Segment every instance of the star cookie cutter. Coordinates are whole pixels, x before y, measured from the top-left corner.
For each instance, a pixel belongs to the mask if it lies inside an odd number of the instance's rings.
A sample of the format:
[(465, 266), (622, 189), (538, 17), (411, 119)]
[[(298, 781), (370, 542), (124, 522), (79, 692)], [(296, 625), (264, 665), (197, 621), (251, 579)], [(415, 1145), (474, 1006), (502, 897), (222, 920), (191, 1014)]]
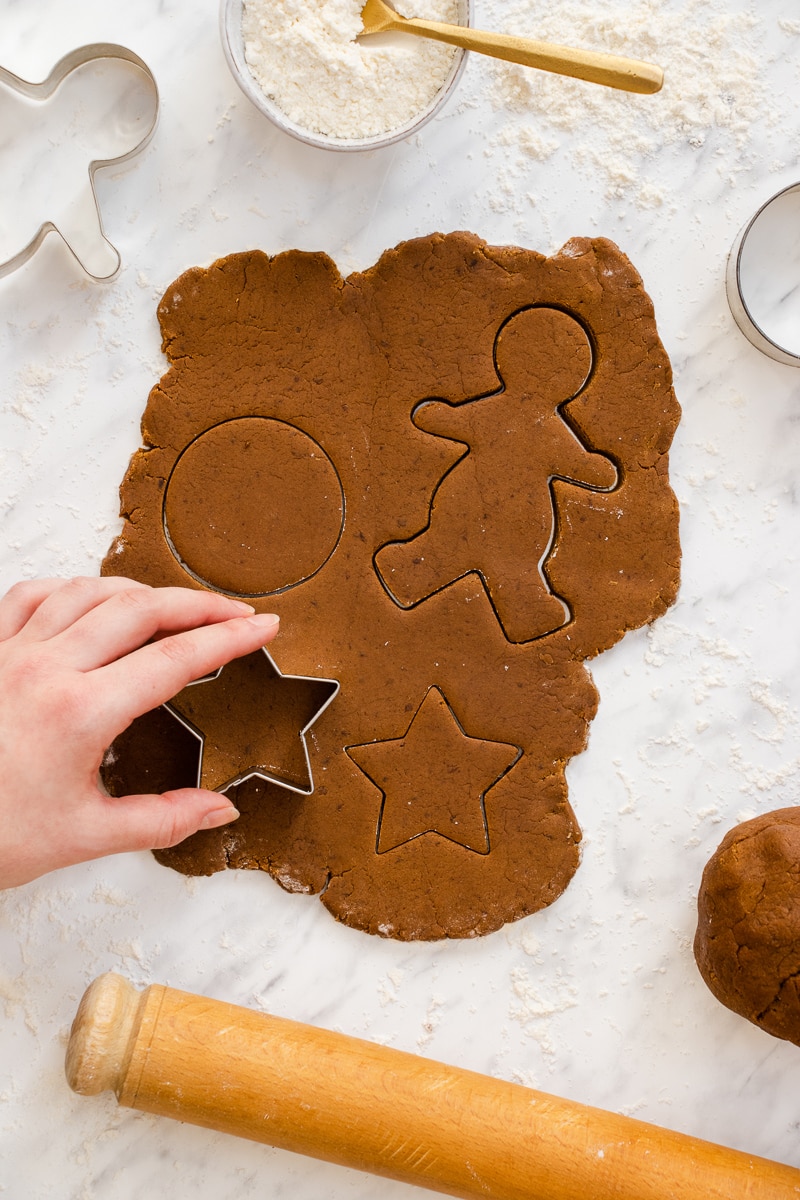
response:
[[(298, 731), (309, 785), (303, 785), (292, 781), (286, 777), (259, 767), (252, 767), (229, 779), (222, 786), (215, 789), (223, 792), (252, 778), (257, 777), (296, 794), (307, 796), (314, 794), (315, 787), (308, 748), (307, 735), (314, 724), (335, 698), (340, 690), (339, 680), (314, 676), (294, 675), (282, 672), (272, 656), (264, 646), (259, 651), (263, 653), (276, 677), (282, 680), (307, 682), (315, 684), (330, 685), (330, 693)], [(201, 788), (203, 775), (203, 754), (207, 735), (200, 729), (170, 701), (162, 706), (199, 741), (201, 749), (196, 786)], [(193, 681), (188, 687), (206, 684), (220, 677), (225, 668), (225, 665), (207, 675)]]
[[(765, 219), (777, 225), (778, 210), (782, 202), (794, 196), (796, 207), (800, 210), (800, 182), (796, 182), (773, 195), (762, 205), (739, 232), (730, 252), (726, 272), (726, 288), (729, 307), (738, 327), (755, 348), (779, 363), (800, 367), (800, 322), (796, 330), (796, 342), (794, 347), (786, 346), (769, 335), (756, 318), (752, 310), (755, 296), (743, 282), (743, 261), (748, 249), (748, 242), (752, 235), (763, 231)], [(797, 250), (793, 262), (800, 256), (800, 222), (795, 221), (796, 229)], [(793, 290), (800, 286), (799, 280), (790, 285)], [(747, 291), (750, 295), (750, 305), (745, 295)], [(762, 230), (755, 230), (760, 222)]]
[[(38, 83), (27, 81), (0, 66), (0, 165), (6, 155), (15, 163), (15, 169), (0, 169), (0, 190), (4, 178), (14, 190), (15, 203), (26, 206), (25, 182), (52, 169), (53, 151), (66, 152), (74, 142), (76, 158), (80, 153), (80, 137), (87, 136), (101, 151), (90, 155), (85, 172), (67, 172), (76, 193), (61, 203), (62, 215), (57, 221), (44, 214), (22, 249), (8, 256), (0, 243), (0, 277), (10, 273), (28, 261), (51, 231), (58, 235), (88, 276), (97, 282), (114, 278), (121, 265), (121, 257), (104, 233), (94, 176), (100, 168), (121, 164), (142, 151), (153, 137), (158, 118), (159, 96), (155, 78), (146, 63), (133, 51), (113, 43), (93, 43), (73, 50), (58, 61), (46, 79)], [(75, 97), (60, 130), (53, 110), (71, 84), (84, 85), (85, 95)], [(34, 206), (20, 207), (20, 218), (30, 231), (32, 221), (40, 220)], [(110, 71), (86, 71), (92, 65), (118, 64)], [(48, 195), (52, 195), (64, 181), (50, 178)], [(40, 158), (33, 158), (38, 136), (41, 148)], [(45, 128), (50, 120), (57, 128), (56, 136)], [(119, 72), (119, 64), (128, 64), (136, 70)], [(31, 153), (30, 164), (25, 161), (25, 152)], [(141, 104), (143, 91), (148, 102)]]

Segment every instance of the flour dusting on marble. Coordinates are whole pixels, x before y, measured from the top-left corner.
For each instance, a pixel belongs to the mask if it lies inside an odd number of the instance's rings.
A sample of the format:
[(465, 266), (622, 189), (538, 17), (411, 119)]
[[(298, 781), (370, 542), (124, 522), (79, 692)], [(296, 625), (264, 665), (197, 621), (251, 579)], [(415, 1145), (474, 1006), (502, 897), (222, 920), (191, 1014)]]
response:
[(432, 1039), (442, 1020), (444, 1006), (446, 1002), (444, 996), (438, 993), (434, 993), (431, 998), (422, 1025), (423, 1031), (417, 1039), (417, 1045), (420, 1050), (424, 1049)]
[[(641, 210), (657, 208), (671, 199), (661, 183), (649, 177), (659, 155), (668, 147), (687, 149), (706, 170), (726, 176), (729, 182), (754, 155), (763, 153), (757, 131), (779, 129), (781, 107), (769, 83), (769, 64), (764, 49), (770, 18), (754, 9), (732, 13), (722, 0), (682, 0), (671, 4), (656, 0), (598, 5), (594, 0), (567, 0), (557, 6), (543, 7), (530, 0), (509, 4), (494, 0), (485, 7), (494, 27), (508, 32), (527, 33), (546, 41), (645, 60), (662, 66), (665, 76), (663, 90), (654, 96), (638, 96), (505, 63), (486, 63), (487, 93), (492, 106), (508, 115), (508, 124), (487, 149), (506, 151), (493, 197), (498, 208), (513, 204), (526, 159), (550, 160), (567, 137), (570, 156), (604, 181), (607, 198), (633, 199)], [(799, 21), (780, 20), (787, 55), (798, 55)], [(507, 151), (518, 151), (515, 161)]]
[[(703, 715), (695, 721), (693, 735), (683, 720), (676, 721), (666, 732), (650, 739), (640, 751), (640, 757), (649, 767), (670, 766), (695, 759), (713, 775), (714, 761), (707, 758), (704, 737), (712, 734), (709, 746), (718, 755), (721, 738), (726, 748), (727, 761), (737, 774), (739, 791), (754, 802), (755, 808), (745, 810), (750, 814), (797, 802), (796, 790), (800, 773), (800, 752), (797, 747), (800, 733), (800, 717), (797, 711), (750, 662), (750, 657), (725, 638), (692, 630), (671, 618), (665, 618), (647, 629), (648, 648), (643, 659), (650, 666), (660, 670), (673, 656), (686, 665), (686, 692)], [(711, 805), (695, 803), (695, 827), (709, 817), (717, 824), (723, 797)], [(687, 846), (700, 844), (696, 834), (688, 839)]]
[(378, 997), (382, 1007), (395, 1003), (398, 999), (399, 989), (406, 973), (400, 968), (393, 968), (387, 972), (385, 976), (379, 979), (378, 984)]
[(578, 989), (559, 973), (544, 985), (533, 977), (525, 967), (516, 966), (509, 972), (513, 999), (510, 1008), (510, 1016), (522, 1026), (528, 1036), (537, 1041), (543, 1054), (552, 1057), (556, 1052), (556, 1044), (553, 1037), (550, 1019), (578, 1005)]

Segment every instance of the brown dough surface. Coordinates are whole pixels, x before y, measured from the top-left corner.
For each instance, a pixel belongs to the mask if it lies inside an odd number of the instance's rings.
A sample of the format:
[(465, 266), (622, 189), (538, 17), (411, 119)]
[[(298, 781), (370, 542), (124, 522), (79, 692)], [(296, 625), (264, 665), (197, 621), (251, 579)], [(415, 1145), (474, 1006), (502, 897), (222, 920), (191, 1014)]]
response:
[(307, 732), (338, 690), (336, 682), (319, 679), (298, 679), (281, 675), (267, 652), (258, 651), (225, 665), (214, 677), (193, 683), (173, 698), (169, 705), (172, 712), (196, 734), (201, 744), (197, 786), (221, 792), (257, 772), (293, 791), (310, 794), (313, 788), (307, 745)]
[[(185, 273), (166, 292), (158, 312), (170, 369), (151, 393), (143, 421), (144, 448), (134, 455), (121, 489), (124, 527), (105, 560), (103, 571), (158, 585), (206, 586), (251, 598), (258, 610), (279, 612), (282, 629), (269, 654), (282, 675), (339, 681), (340, 689), (306, 736), (315, 790), (306, 796), (256, 774), (228, 790), (242, 815), (233, 826), (198, 834), (156, 857), (185, 874), (207, 874), (226, 867), (262, 868), (290, 891), (317, 892), (333, 915), (354, 927), (402, 939), (476, 936), (550, 904), (577, 868), (580, 831), (566, 796), (565, 765), (584, 746), (598, 699), (584, 661), (664, 612), (678, 591), (678, 508), (668, 482), (667, 453), (680, 414), (649, 300), (631, 263), (610, 241), (575, 239), (550, 258), (462, 233), (419, 238), (384, 254), (372, 269), (343, 279), (325, 254), (246, 252)], [(115, 794), (140, 790), (146, 779), (197, 780), (199, 742), (190, 769), (183, 727), (164, 709), (160, 718), (137, 723), (112, 747), (104, 777)], [(234, 751), (235, 767), (299, 779), (296, 721), (290, 747)], [(203, 729), (223, 757), (234, 743)], [(170, 725), (182, 735), (170, 764)]]
[(439, 689), (432, 686), (403, 737), (346, 748), (350, 757), (382, 792), (383, 800), (377, 834), (376, 853), (386, 853), (426, 833), (434, 832), (478, 853), (487, 854), (491, 851), (485, 813), (485, 796), (522, 754), (518, 747), (467, 737)]
[(779, 809), (738, 825), (727, 834), (705, 868), (698, 898), (698, 925), (694, 945), (695, 958), (707, 986), (724, 1005), (775, 1036), (800, 1045), (800, 808)]

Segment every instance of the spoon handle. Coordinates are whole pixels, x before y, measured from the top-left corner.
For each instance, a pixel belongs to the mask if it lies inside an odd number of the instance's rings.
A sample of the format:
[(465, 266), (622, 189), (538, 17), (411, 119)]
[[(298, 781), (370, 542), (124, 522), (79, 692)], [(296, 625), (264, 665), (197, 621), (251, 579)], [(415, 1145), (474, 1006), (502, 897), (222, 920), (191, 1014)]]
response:
[(656, 65), (633, 59), (585, 50), (575, 49), (500, 33), (492, 33), (415, 18), (403, 18), (398, 15), (392, 27), (403, 32), (429, 38), (523, 65), (619, 89), (642, 94), (651, 94), (659, 91), (663, 83), (663, 71)]

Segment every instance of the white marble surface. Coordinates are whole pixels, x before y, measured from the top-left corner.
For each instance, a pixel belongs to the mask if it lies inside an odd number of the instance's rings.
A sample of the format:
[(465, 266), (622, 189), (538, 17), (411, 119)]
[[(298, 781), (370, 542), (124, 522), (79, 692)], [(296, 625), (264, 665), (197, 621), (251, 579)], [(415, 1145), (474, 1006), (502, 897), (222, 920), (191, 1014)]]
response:
[[(531, 33), (566, 40), (569, 20), (585, 42), (661, 59), (669, 79), (663, 96), (636, 100), (561, 81), (512, 88), (486, 61), (471, 59), (454, 102), (418, 139), (363, 156), (334, 155), (299, 145), (266, 125), (237, 91), (220, 51), (215, 0), (139, 0), (123, 6), (94, 0), (0, 0), (0, 63), (25, 78), (42, 79), (62, 54), (83, 43), (107, 40), (128, 45), (150, 64), (162, 94), (160, 125), (144, 155), (97, 178), (107, 233), (123, 256), (123, 271), (110, 283), (91, 283), (53, 235), (26, 266), (1, 281), (0, 508), (2, 584), (37, 574), (93, 572), (117, 528), (117, 487), (133, 449), (147, 392), (163, 370), (154, 308), (163, 289), (183, 269), (241, 249), (323, 248), (346, 270), (369, 266), (383, 249), (408, 236), (460, 228), (549, 252), (573, 235), (610, 235), (632, 257), (653, 299), (684, 412), (672, 455), (672, 479), (682, 507), (683, 583), (678, 604), (652, 629), (632, 634), (592, 666), (601, 699), (588, 750), (569, 766), (571, 799), (585, 835), (580, 870), (553, 907), (486, 938), (466, 943), (401, 945), (337, 926), (315, 898), (285, 894), (265, 875), (233, 872), (189, 882), (140, 853), (74, 868), (0, 897), (0, 1193), (15, 1199), (291, 1196), (300, 1200), (429, 1194), (275, 1150), (119, 1109), (111, 1096), (81, 1099), (66, 1089), (62, 1066), (66, 1034), (84, 985), (108, 968), (337, 1029), (623, 1112), (800, 1166), (797, 1048), (771, 1038), (718, 1005), (699, 978), (691, 952), (700, 871), (725, 832), (742, 817), (797, 802), (800, 768), (797, 472), (800, 459), (800, 371), (761, 357), (734, 327), (724, 296), (724, 258), (739, 228), (767, 196), (800, 177), (800, 24), (781, 0), (603, 2), (589, 31), (586, 0), (567, 4)], [(517, 29), (528, 5), (478, 0), (477, 22)]]

